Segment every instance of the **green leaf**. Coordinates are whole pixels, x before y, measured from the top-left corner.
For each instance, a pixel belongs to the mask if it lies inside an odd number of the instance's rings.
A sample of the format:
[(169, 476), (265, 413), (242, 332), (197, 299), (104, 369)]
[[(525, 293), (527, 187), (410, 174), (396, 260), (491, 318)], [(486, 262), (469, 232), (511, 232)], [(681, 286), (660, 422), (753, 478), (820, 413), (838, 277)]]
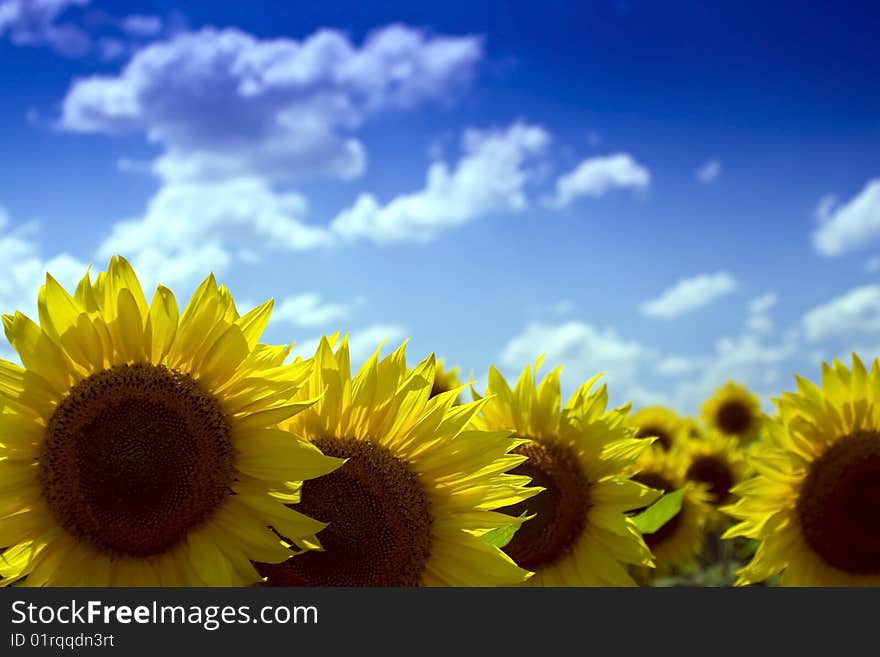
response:
[(687, 487), (684, 487), (676, 491), (665, 494), (653, 504), (632, 518), (638, 529), (644, 534), (653, 533), (657, 531), (670, 520), (677, 515), (681, 508), (683, 500)]
[(493, 529), (482, 535), (483, 540), (499, 548), (505, 547), (513, 538), (516, 532), (525, 520), (532, 517), (524, 513), (517, 519), (511, 519), (514, 521), (509, 525)]

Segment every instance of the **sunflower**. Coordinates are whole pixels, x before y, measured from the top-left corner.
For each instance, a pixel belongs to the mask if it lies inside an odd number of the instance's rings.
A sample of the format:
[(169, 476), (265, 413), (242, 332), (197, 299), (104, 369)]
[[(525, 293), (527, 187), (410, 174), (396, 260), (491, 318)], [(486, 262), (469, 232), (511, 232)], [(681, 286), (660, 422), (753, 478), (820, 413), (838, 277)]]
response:
[[(689, 485), (685, 475), (688, 462), (683, 449), (667, 451), (653, 446), (644, 452), (630, 470), (633, 480), (662, 493), (670, 493), (686, 487), (679, 512), (655, 532), (645, 534), (644, 538), (654, 557), (655, 567), (653, 571), (638, 569), (641, 581), (683, 571), (694, 563), (704, 544), (706, 524), (710, 514), (709, 495), (704, 484)], [(641, 511), (643, 507), (634, 511), (633, 515)]]
[(709, 430), (716, 431), (726, 436), (736, 437), (741, 445), (747, 445), (755, 441), (760, 435), (764, 418), (758, 398), (742, 385), (729, 381), (723, 386), (717, 389), (713, 395), (703, 403), (702, 410), (703, 420)]
[(662, 406), (649, 406), (640, 409), (631, 415), (630, 423), (636, 428), (636, 436), (642, 438), (653, 437), (657, 440), (652, 444), (667, 451), (671, 449), (679, 442), (683, 427), (681, 419), (675, 412)]
[(605, 385), (595, 391), (590, 391), (598, 377), (582, 385), (561, 409), (559, 369), (550, 372), (537, 386), (533, 369), (526, 366), (513, 391), (494, 366), (490, 371), (486, 395), (488, 400), (476, 424), (488, 430), (511, 429), (527, 441), (514, 450), (529, 458), (513, 472), (531, 477), (544, 490), (533, 499), (506, 508), (511, 515), (528, 517), (504, 549), (520, 566), (536, 572), (527, 584), (539, 586), (614, 586), (635, 584), (623, 564), (651, 565), (650, 552), (626, 511), (651, 503), (658, 495), (621, 474), (651, 442), (634, 437), (634, 430), (627, 424), (628, 406), (606, 412), (607, 392)]
[[(459, 390), (463, 387), (458, 376), (460, 368), (456, 367), (448, 369), (444, 367), (444, 362), (441, 360), (437, 360), (435, 370), (434, 380), (431, 392), (431, 398), (454, 389)], [(460, 403), (460, 399), (457, 395), (455, 403)]]
[(733, 501), (731, 489), (746, 479), (748, 473), (747, 462), (735, 438), (728, 437), (714, 433), (702, 438), (692, 440), (682, 446), (686, 467), (684, 475), (686, 480), (705, 485), (712, 511), (709, 518), (709, 525), (716, 528), (725, 524), (728, 518), (719, 508)]
[(854, 353), (851, 370), (837, 360), (830, 366), (823, 363), (821, 388), (797, 376), (797, 393), (788, 392), (773, 400), (780, 414), (768, 422), (768, 439), (765, 448), (751, 455), (757, 474), (733, 490), (741, 498), (725, 510), (741, 521), (724, 534), (724, 538), (744, 536), (760, 541), (755, 557), (739, 573), (737, 584), (759, 583), (781, 572), (780, 584), (795, 586), (880, 586), (880, 361), (875, 360), (869, 373)]
[(506, 474), (526, 459), (510, 451), (522, 442), (506, 431), (479, 431), (468, 424), (485, 402), (454, 405), (459, 389), (430, 397), (436, 369), (433, 354), (412, 370), (408, 370), (403, 346), (381, 361), (377, 351), (352, 378), (347, 341), (343, 340), (335, 354), (328, 339), (323, 338), (314, 357), (315, 367), (304, 392), (305, 397), (325, 393), (318, 403), (291, 420), (291, 428), (316, 444), (324, 453), (347, 459), (340, 470), (302, 485), (300, 507), (310, 515), (331, 524), (320, 534), (324, 550), (305, 553), (280, 564), (257, 564), (270, 586), (473, 586), (506, 585), (522, 582), (530, 575), (500, 550), (481, 538), (486, 532), (520, 522), (494, 510), (520, 502), (540, 491), (529, 487), (529, 477)]
[(688, 417), (683, 417), (680, 422), (680, 427), (679, 436), (681, 436), (683, 442), (703, 439), (707, 433), (696, 419)]
[[(160, 285), (148, 306), (134, 271), (124, 259), (114, 257), (92, 283), (87, 272), (72, 296), (48, 274), (38, 298), (40, 325), (20, 313), (3, 317), (5, 332), (25, 367), (0, 360), (0, 545), (8, 546), (0, 559), (0, 572), (6, 584), (22, 579), (26, 585), (88, 586), (129, 585), (175, 586), (248, 585), (261, 580), (251, 560), (279, 562), (291, 556), (291, 547), (316, 547), (313, 537), (325, 524), (287, 507), (283, 501), (295, 495), (295, 482), (327, 474), (342, 463), (321, 453), (313, 444), (275, 426), (311, 404), (296, 397), (310, 370), (310, 363), (283, 365), (290, 348), (268, 346), (257, 343), (272, 310), (270, 301), (240, 317), (229, 292), (210, 275), (197, 290), (181, 315), (172, 292)], [(295, 545), (280, 540), (268, 526), (279, 528)]]

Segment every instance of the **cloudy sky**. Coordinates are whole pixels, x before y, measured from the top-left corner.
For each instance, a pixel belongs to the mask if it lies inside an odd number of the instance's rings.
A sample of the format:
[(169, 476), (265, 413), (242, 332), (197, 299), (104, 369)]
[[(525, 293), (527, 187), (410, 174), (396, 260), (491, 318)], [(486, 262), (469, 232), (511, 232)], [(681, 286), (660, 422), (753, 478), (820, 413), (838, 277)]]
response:
[(491, 362), (511, 376), (546, 352), (546, 367), (562, 364), (567, 389), (602, 370), (613, 402), (666, 403), (689, 413), (717, 386), (733, 378), (768, 396), (792, 387), (794, 371), (815, 379), (822, 358), (880, 355), (880, 39), (880, 10), (867, 3), (657, 3), (639, 0), (531, 3), (323, 3), (220, 0), (180, 3), (158, 0), (0, 0), (0, 310), (34, 312), (36, 290), (47, 269), (67, 284), (119, 252), (130, 259), (150, 286), (162, 281), (184, 298), (210, 270), (247, 306), (274, 296), (277, 308), (266, 338), (310, 349), (320, 334), (349, 331), (356, 358), (363, 358), (382, 340), (412, 339), (408, 351), (414, 360), (432, 351), (481, 381)]

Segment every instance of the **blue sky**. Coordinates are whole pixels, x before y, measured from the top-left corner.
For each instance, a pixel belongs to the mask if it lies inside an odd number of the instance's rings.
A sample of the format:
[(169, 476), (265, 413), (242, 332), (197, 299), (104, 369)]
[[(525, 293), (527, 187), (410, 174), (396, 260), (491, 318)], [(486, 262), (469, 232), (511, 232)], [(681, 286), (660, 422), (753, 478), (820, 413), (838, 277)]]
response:
[(687, 413), (727, 379), (742, 381), (766, 398), (792, 386), (794, 371), (816, 379), (822, 358), (880, 355), (880, 86), (876, 85), (880, 10), (870, 4), (638, 2), (526, 3), (366, 3), (187, 2), (83, 0), (0, 0), (0, 245), (7, 257), (0, 278), (0, 311), (34, 310), (36, 289), (46, 269), (71, 284), (90, 262), (102, 268), (112, 253), (127, 255), (150, 286), (163, 281), (184, 298), (210, 270), (247, 304), (274, 297), (277, 309), (266, 338), (310, 349), (320, 334), (348, 331), (359, 359), (386, 337), (391, 344), (408, 337), (413, 361), (432, 351), (481, 381), (491, 362), (511, 376), (545, 352), (547, 367), (563, 364), (566, 389), (605, 371), (612, 402), (667, 403)]

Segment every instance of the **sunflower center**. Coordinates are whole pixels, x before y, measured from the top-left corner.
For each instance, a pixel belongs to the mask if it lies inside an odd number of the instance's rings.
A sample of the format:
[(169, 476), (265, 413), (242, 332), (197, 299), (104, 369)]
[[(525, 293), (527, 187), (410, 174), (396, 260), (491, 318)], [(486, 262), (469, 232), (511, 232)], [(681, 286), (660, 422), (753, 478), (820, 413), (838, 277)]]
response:
[(232, 442), (228, 422), (217, 401), (188, 376), (155, 364), (119, 365), (78, 382), (58, 406), (47, 424), (45, 448), (39, 459), (40, 477), (43, 493), (60, 525), (78, 537), (107, 552), (141, 558), (160, 553), (183, 539), (192, 528), (204, 522), (229, 494), (234, 475)]
[(730, 498), (729, 490), (733, 484), (733, 475), (729, 466), (725, 459), (715, 455), (703, 455), (693, 459), (686, 473), (686, 479), (708, 484), (708, 490), (714, 497), (715, 505), (725, 504)]
[[(643, 535), (646, 545), (653, 550), (670, 538), (675, 535), (681, 520), (681, 511), (661, 526), (658, 530), (652, 533), (647, 533)], [(654, 489), (660, 490), (665, 494), (675, 490), (673, 483), (659, 473), (648, 471), (643, 471), (631, 477), (632, 480)], [(630, 512), (630, 515), (636, 515), (648, 507), (643, 507)]]
[(845, 572), (862, 575), (880, 575), (880, 431), (859, 431), (839, 440), (814, 462), (802, 486), (796, 506), (804, 538), (808, 545), (829, 564)]
[(656, 442), (661, 446), (664, 451), (669, 451), (672, 446), (672, 438), (666, 430), (659, 426), (647, 425), (637, 429), (636, 436), (638, 438), (655, 437), (657, 438)]
[(752, 414), (748, 406), (737, 400), (730, 400), (722, 403), (719, 407), (716, 414), (716, 421), (718, 426), (724, 433), (734, 435), (740, 435), (746, 433), (750, 427), (752, 422)]
[(432, 522), (429, 502), (418, 477), (403, 460), (396, 457), (386, 448), (364, 440), (321, 438), (313, 442), (326, 455), (348, 459), (343, 466), (326, 475), (303, 483), (300, 502), (294, 506), (296, 510), (329, 524), (318, 536), (325, 551), (309, 551), (296, 556), (281, 564), (257, 564), (261, 574), (268, 578), (267, 584), (277, 586), (418, 586), (421, 582), (432, 544)]
[(515, 448), (512, 452), (527, 456), (528, 460), (512, 470), (511, 474), (531, 476), (533, 485), (545, 488), (542, 492), (526, 500), (498, 510), (516, 517), (535, 514), (532, 518), (523, 523), (504, 550), (519, 566), (533, 571), (552, 563), (570, 553), (585, 528), (587, 512), (590, 506), (589, 483), (575, 453), (566, 446), (533, 440)]

